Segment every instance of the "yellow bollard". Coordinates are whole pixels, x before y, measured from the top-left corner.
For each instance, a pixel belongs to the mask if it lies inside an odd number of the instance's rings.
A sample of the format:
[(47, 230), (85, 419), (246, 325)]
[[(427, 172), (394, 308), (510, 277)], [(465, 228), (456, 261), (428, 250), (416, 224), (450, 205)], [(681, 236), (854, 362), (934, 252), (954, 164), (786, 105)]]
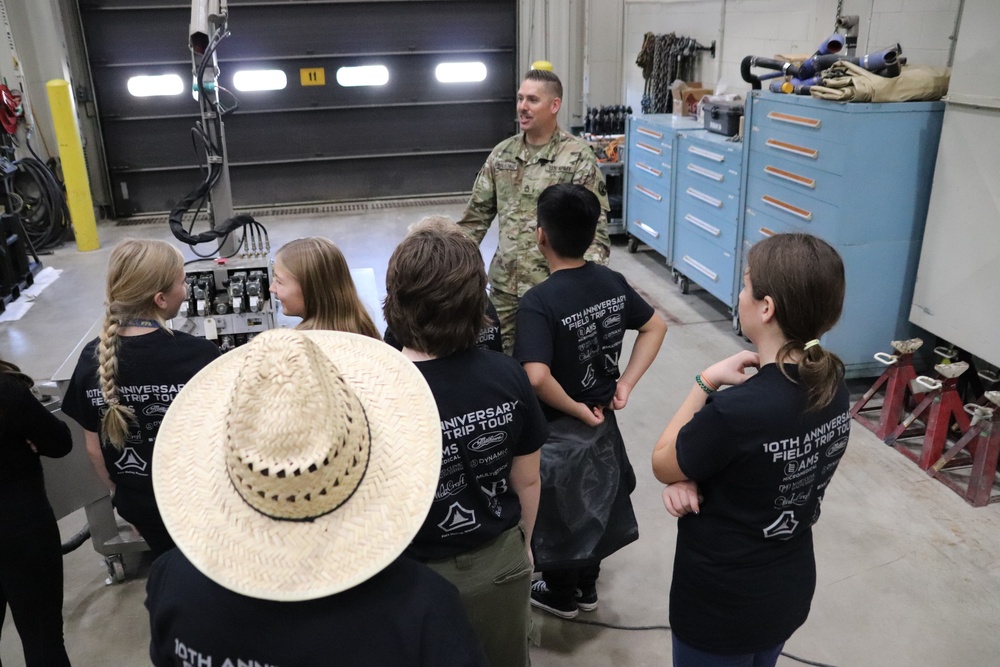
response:
[(69, 82), (62, 80), (49, 80), (46, 85), (52, 115), (67, 194), (67, 202), (78, 248), (81, 252), (100, 248), (92, 199), (83, 151), (75, 104)]

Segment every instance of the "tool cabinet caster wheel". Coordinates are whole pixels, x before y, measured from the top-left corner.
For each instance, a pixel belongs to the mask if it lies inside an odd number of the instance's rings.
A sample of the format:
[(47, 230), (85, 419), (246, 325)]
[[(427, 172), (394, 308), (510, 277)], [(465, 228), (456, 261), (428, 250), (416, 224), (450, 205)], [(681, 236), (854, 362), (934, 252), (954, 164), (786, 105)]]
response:
[(740, 320), (738, 312), (734, 312), (732, 318), (732, 326), (734, 333), (738, 336), (742, 336), (742, 329)]
[(689, 294), (690, 286), (689, 280), (686, 276), (680, 275), (677, 280), (677, 283), (680, 289), (680, 292), (685, 295)]
[(105, 583), (108, 585), (125, 582), (125, 575), (124, 564), (121, 555), (115, 554), (105, 558), (105, 563), (109, 576)]
[(637, 252), (639, 244), (639, 240), (634, 237), (630, 237), (627, 244), (627, 253), (633, 254)]

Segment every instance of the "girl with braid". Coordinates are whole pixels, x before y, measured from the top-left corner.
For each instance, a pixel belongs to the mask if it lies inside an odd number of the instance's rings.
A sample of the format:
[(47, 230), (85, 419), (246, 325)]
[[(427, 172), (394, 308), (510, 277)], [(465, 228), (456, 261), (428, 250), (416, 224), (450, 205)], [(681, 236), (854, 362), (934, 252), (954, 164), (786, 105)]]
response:
[(108, 266), (104, 323), (99, 337), (85, 345), (63, 400), (63, 411), (83, 426), (87, 450), (96, 471), (112, 492), (113, 503), (120, 516), (135, 526), (156, 557), (174, 546), (160, 518), (152, 488), (152, 452), (161, 420), (178, 392), (199, 370), (220, 355), (215, 343), (166, 328), (166, 321), (174, 317), (187, 296), (183, 257), (175, 247), (165, 241), (125, 239), (114, 248)]

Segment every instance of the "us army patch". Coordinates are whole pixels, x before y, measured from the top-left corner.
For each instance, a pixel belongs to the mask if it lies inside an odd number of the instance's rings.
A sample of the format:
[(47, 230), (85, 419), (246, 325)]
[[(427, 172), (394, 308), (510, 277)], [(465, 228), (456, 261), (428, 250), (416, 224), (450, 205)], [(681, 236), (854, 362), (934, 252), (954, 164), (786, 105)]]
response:
[(569, 174), (573, 173), (574, 169), (574, 166), (552, 165), (547, 165), (547, 170), (550, 172)]
[(517, 165), (516, 161), (497, 160), (495, 164), (495, 168), (502, 171), (504, 170), (517, 171)]

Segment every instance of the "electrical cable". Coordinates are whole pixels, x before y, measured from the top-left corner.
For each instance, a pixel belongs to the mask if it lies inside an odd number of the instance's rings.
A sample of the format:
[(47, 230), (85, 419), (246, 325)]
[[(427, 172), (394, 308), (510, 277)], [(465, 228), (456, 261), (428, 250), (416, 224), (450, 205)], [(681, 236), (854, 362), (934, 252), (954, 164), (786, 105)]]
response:
[(72, 536), (65, 542), (62, 543), (61, 548), (62, 555), (65, 555), (80, 547), (85, 541), (91, 537), (91, 532), (89, 524), (87, 524), (82, 529)]
[[(622, 625), (599, 621), (595, 621), (576, 618), (570, 619), (562, 619), (568, 622), (582, 625), (586, 625), (611, 629), (629, 631), (639, 631), (660, 630), (671, 631), (671, 627), (667, 625), (631, 626)], [(837, 667), (834, 665), (810, 660), (782, 651), (780, 655), (798, 662), (815, 667)]]
[(54, 172), (54, 159), (48, 165), (40, 160), (30, 144), (30, 129), (25, 141), (32, 155), (16, 160), (11, 163), (17, 170), (13, 180), (14, 194), (21, 200), (20, 211), (22, 224), (27, 238), (36, 249), (43, 250), (61, 244), (64, 240), (70, 227), (69, 223), (70, 217), (63, 184)]
[[(224, 221), (208, 231), (194, 235), (193, 229), (198, 215), (207, 203), (211, 204), (211, 192), (222, 176), (223, 149), (212, 140), (212, 136), (200, 123), (196, 123), (191, 132), (194, 149), (198, 152), (196, 138), (201, 140), (205, 153), (205, 166), (201, 168), (204, 176), (202, 183), (177, 203), (170, 213), (169, 224), (172, 233), (179, 240), (187, 244), (199, 259), (208, 259), (219, 253), (231, 233), (237, 229), (243, 228), (243, 234), (238, 247), (229, 257), (235, 256), (245, 245), (249, 224), (251, 236), (255, 229), (263, 229), (262, 225), (248, 214), (238, 214)], [(217, 91), (225, 92), (233, 98), (233, 103), (229, 108), (224, 108), (217, 94), (215, 101), (205, 90), (204, 79), (206, 70), (218, 46), (230, 34), (223, 24), (214, 32), (203, 54), (197, 68), (195, 82), (199, 103), (205, 116), (210, 116), (215, 128), (214, 136), (222, 137), (222, 116), (234, 112), (239, 106), (239, 101), (233, 93), (215, 83)], [(195, 245), (215, 240), (219, 242), (213, 254), (204, 255), (193, 249)], [(184, 223), (184, 217), (197, 201), (197, 208), (186, 230)]]

